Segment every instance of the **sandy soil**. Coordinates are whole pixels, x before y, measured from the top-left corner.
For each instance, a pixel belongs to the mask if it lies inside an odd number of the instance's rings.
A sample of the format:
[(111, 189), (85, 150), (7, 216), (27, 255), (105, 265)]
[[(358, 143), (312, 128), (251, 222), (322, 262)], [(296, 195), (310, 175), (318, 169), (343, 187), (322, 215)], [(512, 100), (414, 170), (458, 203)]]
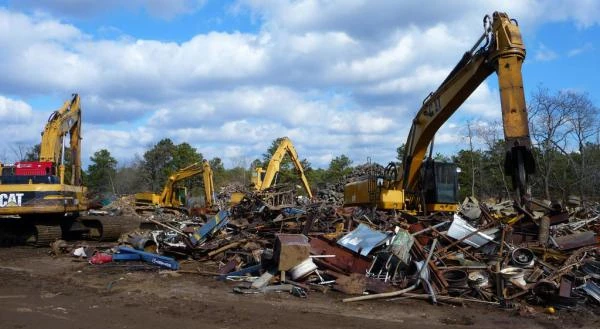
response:
[[(243, 295), (232, 293), (235, 282), (219, 282), (210, 277), (188, 274), (173, 275), (143, 266), (95, 266), (68, 256), (52, 257), (49, 249), (24, 247), (0, 248), (0, 328), (158, 328), (162, 327), (193, 328), (413, 328), (540, 328), (600, 328), (600, 317), (588, 311), (579, 312), (561, 311), (555, 315), (544, 314), (542, 309), (534, 309), (533, 314), (521, 315), (514, 311), (501, 310), (493, 306), (481, 305), (455, 306), (448, 305), (436, 306), (418, 300), (386, 301), (373, 301), (345, 304), (340, 301), (346, 296), (332, 291), (325, 294), (313, 292), (305, 299), (282, 293)], [(198, 264), (187, 264), (195, 268)]]

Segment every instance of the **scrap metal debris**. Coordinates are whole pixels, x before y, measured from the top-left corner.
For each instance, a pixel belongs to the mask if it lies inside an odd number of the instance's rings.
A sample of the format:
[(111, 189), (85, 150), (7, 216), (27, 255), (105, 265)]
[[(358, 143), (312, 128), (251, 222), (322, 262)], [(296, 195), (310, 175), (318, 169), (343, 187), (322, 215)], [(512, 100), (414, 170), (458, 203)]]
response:
[[(159, 210), (140, 220), (150, 224), (151, 229), (132, 231), (120, 239), (120, 247), (89, 255), (91, 262), (97, 264), (118, 261), (140, 260), (173, 270), (180, 268), (176, 259), (197, 262), (197, 271), (179, 271), (213, 276), (217, 279), (235, 282), (234, 292), (246, 294), (284, 292), (300, 297), (333, 289), (355, 297), (344, 298), (344, 302), (369, 299), (415, 298), (435, 303), (482, 303), (508, 308), (517, 308), (526, 313), (538, 307), (540, 311), (597, 307), (600, 303), (600, 250), (598, 240), (600, 229), (600, 206), (576, 204), (570, 209), (533, 199), (522, 208), (512, 202), (488, 203), (469, 197), (461, 205), (457, 213), (439, 213), (424, 217), (359, 208), (342, 208), (340, 195), (335, 186), (327, 186), (311, 200), (295, 196), (294, 189), (286, 185), (258, 192), (236, 186), (223, 189), (222, 198), (231, 198), (232, 193), (241, 193), (239, 200), (214, 215), (163, 216)], [(379, 168), (374, 165), (359, 167), (347, 179), (354, 179)], [(127, 202), (117, 200), (119, 211), (128, 212)], [(56, 252), (67, 247), (61, 242), (54, 245)]]

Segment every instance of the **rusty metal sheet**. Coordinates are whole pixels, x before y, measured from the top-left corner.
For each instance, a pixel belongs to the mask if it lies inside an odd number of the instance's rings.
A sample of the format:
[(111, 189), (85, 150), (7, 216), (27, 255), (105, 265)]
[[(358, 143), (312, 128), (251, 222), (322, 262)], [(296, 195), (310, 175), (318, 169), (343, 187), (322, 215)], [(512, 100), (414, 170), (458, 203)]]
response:
[(556, 225), (561, 223), (565, 223), (569, 221), (569, 216), (568, 212), (562, 212), (554, 214), (550, 216), (549, 217), (550, 221), (550, 225)]
[(336, 281), (333, 287), (334, 289), (347, 294), (352, 294), (359, 295), (363, 294), (366, 289), (366, 275), (357, 273), (353, 273), (347, 276), (345, 275), (341, 275), (336, 278)]
[(387, 282), (385, 282), (381, 280), (369, 277), (366, 277), (366, 290), (370, 292), (377, 293), (381, 293), (390, 292), (396, 290), (396, 288), (391, 285)]
[(560, 250), (568, 250), (575, 249), (590, 245), (596, 244), (597, 242), (595, 233), (591, 231), (584, 231), (586, 232), (577, 233), (555, 238), (555, 242), (556, 242)]
[(226, 274), (232, 271), (236, 268), (237, 264), (238, 263), (234, 260), (230, 260), (230, 261), (219, 269), (219, 273), (222, 274)]
[(571, 293), (573, 286), (573, 281), (569, 278), (567, 276), (563, 276), (561, 279), (559, 289), (559, 296), (564, 297), (571, 297)]
[(310, 240), (311, 250), (311, 254), (316, 255), (335, 255), (336, 257), (318, 259), (320, 262), (329, 264), (336, 268), (346, 272), (347, 273), (366, 273), (371, 264), (371, 259), (367, 257), (362, 256), (336, 244), (335, 242), (327, 240), (321, 237), (315, 237)]

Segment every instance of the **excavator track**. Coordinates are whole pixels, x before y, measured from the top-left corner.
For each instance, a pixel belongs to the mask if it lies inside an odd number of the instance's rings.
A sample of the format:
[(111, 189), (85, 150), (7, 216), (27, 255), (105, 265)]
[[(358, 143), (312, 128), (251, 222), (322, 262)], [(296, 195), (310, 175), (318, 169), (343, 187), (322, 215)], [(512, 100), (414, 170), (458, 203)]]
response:
[(88, 238), (99, 241), (116, 241), (122, 234), (137, 228), (139, 227), (139, 221), (131, 217), (109, 216), (92, 216), (90, 215), (79, 218), (79, 221), (90, 230), (87, 235)]
[(46, 247), (50, 245), (50, 243), (62, 238), (62, 228), (58, 225), (50, 225), (37, 224), (33, 225), (34, 233), (31, 237), (27, 242), (37, 247)]

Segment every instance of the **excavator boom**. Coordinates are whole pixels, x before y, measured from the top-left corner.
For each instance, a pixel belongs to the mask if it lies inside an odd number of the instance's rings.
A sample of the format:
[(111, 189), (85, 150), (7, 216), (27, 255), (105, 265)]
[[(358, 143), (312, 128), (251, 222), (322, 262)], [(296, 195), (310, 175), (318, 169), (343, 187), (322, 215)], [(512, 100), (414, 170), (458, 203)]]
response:
[[(65, 155), (64, 137), (68, 134), (70, 138), (69, 145), (71, 153), (71, 164), (72, 168), (70, 182), (74, 185), (81, 185), (81, 159), (80, 155), (81, 147), (81, 104), (79, 94), (73, 94), (71, 101), (66, 101), (60, 109), (53, 112), (50, 116), (42, 134), (42, 138), (40, 146), (40, 155), (39, 162), (51, 162), (55, 165), (63, 166)], [(64, 180), (64, 167), (59, 167), (59, 174), (62, 183)]]
[[(525, 49), (517, 23), (504, 13), (495, 12), (492, 17), (486, 16), (484, 20), (484, 33), (472, 49), (464, 55), (462, 59), (437, 90), (427, 97), (414, 120), (407, 140), (403, 162), (404, 166), (403, 188), (410, 193), (418, 193), (421, 181), (420, 172), (427, 148), (438, 130), (488, 76), (496, 71), (500, 90), (502, 115), (507, 151), (507, 159), (506, 164), (507, 174), (513, 176), (514, 187), (523, 197), (527, 188), (527, 176), (533, 173), (535, 166), (531, 152), (531, 145), (521, 70), (522, 64), (525, 58)], [(485, 44), (478, 49), (479, 45), (485, 40)]]

